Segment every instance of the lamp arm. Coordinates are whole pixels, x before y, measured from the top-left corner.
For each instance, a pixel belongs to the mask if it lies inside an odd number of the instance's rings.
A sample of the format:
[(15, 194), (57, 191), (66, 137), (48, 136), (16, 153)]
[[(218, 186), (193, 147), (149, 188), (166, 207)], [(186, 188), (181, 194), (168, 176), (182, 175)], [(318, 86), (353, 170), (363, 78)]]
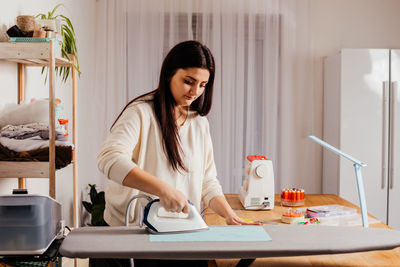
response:
[(368, 228), (369, 225), (368, 220), (368, 216), (366, 200), (365, 193), (362, 176), (361, 171), (361, 166), (357, 164), (353, 164), (355, 171), (357, 183), (358, 194), (360, 202), (360, 206), (362, 218), (362, 223), (364, 228)]
[(357, 184), (358, 194), (360, 202), (360, 206), (362, 218), (362, 223), (364, 228), (368, 228), (369, 224), (368, 223), (368, 215), (366, 201), (364, 186), (362, 177), (361, 168), (362, 167), (367, 166), (367, 164), (358, 160), (351, 156), (343, 152), (329, 144), (314, 136), (310, 135), (309, 138), (322, 146), (343, 157), (353, 162), (353, 166), (354, 166)]
[(329, 144), (314, 136), (310, 135), (308, 137), (319, 144), (335, 153), (344, 157), (351, 161), (355, 164), (357, 164), (363, 167), (367, 166), (367, 164), (358, 160), (351, 156), (343, 152)]

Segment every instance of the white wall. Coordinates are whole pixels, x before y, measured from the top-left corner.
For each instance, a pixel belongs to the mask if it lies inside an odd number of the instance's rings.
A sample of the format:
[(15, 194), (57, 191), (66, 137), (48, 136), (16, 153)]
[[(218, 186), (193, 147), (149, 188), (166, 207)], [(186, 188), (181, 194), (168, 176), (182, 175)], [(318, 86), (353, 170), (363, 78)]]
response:
[[(315, 92), (314, 97), (315, 108), (314, 123), (314, 134), (322, 138), (323, 112), (323, 58), (337, 51), (341, 48), (400, 48), (400, 36), (399, 32), (400, 24), (400, 1), (394, 0), (311, 0), (311, 12), (312, 38), (314, 54), (314, 88)], [(320, 158), (316, 165), (322, 178), (322, 152), (319, 152)]]
[[(65, 6), (57, 9), (72, 20), (77, 38), (77, 42), (79, 55), (80, 67), (82, 75), (78, 82), (78, 158), (83, 159), (80, 155), (85, 151), (85, 140), (82, 136), (82, 132), (85, 131), (85, 126), (87, 119), (85, 109), (93, 108), (88, 100), (91, 100), (85, 93), (85, 89), (91, 86), (94, 75), (93, 65), (95, 54), (94, 36), (95, 20), (95, 0), (86, 1), (72, 0), (62, 1)], [(47, 0), (33, 1), (16, 0), (12, 1), (0, 0), (0, 31), (3, 32), (9, 27), (15, 24), (15, 18), (19, 15), (34, 15), (51, 11), (60, 1)], [(72, 165), (69, 166), (56, 172), (56, 199), (63, 204), (64, 216), (67, 225), (73, 226), (72, 217)], [(6, 103), (16, 103), (17, 99), (17, 65), (13, 63), (0, 62), (0, 106)], [(48, 87), (44, 85), (44, 78), (40, 73), (40, 68), (36, 68), (28, 67), (26, 74), (26, 99), (44, 97), (48, 97)], [(72, 109), (71, 102), (72, 98), (71, 81), (64, 84), (57, 80), (56, 96), (62, 100), (66, 117), (70, 120), (70, 127), (72, 124)], [(30, 193), (48, 194), (48, 179), (27, 179), (27, 186)], [(86, 169), (84, 160), (80, 160), (78, 167), (79, 168), (80, 188), (84, 188), (88, 182), (96, 183), (95, 180), (90, 181), (90, 170)], [(9, 194), (13, 188), (18, 188), (17, 179), (0, 179), (0, 194)]]

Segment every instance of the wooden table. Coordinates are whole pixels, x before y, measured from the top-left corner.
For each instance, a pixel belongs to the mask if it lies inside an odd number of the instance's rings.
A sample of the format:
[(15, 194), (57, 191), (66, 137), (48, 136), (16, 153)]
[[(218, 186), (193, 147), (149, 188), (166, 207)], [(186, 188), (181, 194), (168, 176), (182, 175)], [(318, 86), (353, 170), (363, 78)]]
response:
[[(309, 256), (285, 257), (274, 257), (257, 259), (251, 266), (311, 266), (361, 266), (400, 266), (400, 248), (391, 250), (375, 251), (359, 253), (338, 254)], [(259, 211), (244, 210), (240, 202), (237, 194), (227, 194), (226, 197), (229, 203), (239, 216), (255, 221), (268, 221), (271, 223), (280, 223), (281, 214), (289, 208), (281, 206), (280, 199), (280, 195), (275, 195), (275, 206), (273, 210)], [(305, 200), (305, 206), (313, 206), (335, 204), (356, 208), (360, 212), (359, 208), (351, 203), (335, 195), (307, 194)], [(225, 225), (225, 220), (209, 209), (205, 209), (205, 220), (208, 225)], [(216, 260), (217, 267), (226, 267), (235, 266), (239, 260)], [(370, 224), (370, 227), (383, 228), (391, 228), (383, 223)]]

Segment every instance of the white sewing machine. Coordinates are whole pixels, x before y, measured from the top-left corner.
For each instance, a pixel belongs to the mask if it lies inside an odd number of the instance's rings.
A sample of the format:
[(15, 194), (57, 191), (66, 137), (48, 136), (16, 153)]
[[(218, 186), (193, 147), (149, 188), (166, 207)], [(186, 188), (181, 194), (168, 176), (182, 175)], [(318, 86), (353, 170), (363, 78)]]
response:
[(240, 200), (245, 209), (255, 210), (264, 209), (274, 209), (274, 179), (273, 166), (272, 161), (263, 156), (255, 155), (248, 155), (247, 158), (247, 164), (245, 172), (246, 177), (240, 190)]

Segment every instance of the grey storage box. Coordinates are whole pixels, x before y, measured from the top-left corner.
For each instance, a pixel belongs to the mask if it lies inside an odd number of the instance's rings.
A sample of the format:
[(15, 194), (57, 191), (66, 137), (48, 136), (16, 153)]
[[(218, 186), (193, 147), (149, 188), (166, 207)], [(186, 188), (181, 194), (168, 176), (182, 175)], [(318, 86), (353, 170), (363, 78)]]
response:
[(8, 195), (6, 196), (0, 196), (0, 255), (39, 255), (45, 252), (52, 242), (63, 230), (62, 209), (61, 204), (48, 196), (32, 195)]

